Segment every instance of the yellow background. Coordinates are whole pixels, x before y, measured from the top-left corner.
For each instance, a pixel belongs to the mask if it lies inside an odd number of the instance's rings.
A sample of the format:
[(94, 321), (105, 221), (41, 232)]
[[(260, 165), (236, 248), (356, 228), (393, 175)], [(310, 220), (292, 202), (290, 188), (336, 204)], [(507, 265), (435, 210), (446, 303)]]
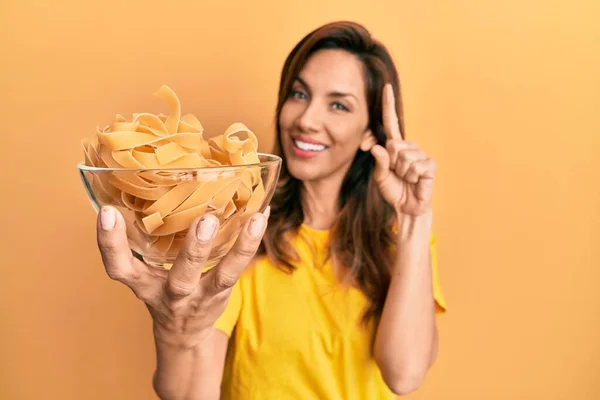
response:
[(600, 321), (598, 230), (600, 226), (600, 4), (597, 0), (465, 1), (331, 1), (307, 0), (288, 3), (259, 1), (59, 1), (6, 0), (0, 3), (0, 204), (2, 271), (0, 287), (0, 399), (150, 399), (154, 357), (150, 321), (146, 309), (129, 290), (105, 276), (95, 244), (94, 215), (74, 167), (83, 158), (79, 140), (120, 113), (168, 111), (151, 94), (164, 82), (179, 94), (185, 111), (197, 114), (210, 135), (221, 133), (231, 122), (244, 121), (260, 136), (262, 151), (269, 151), (273, 142), (273, 119), (279, 74), (287, 53), (304, 34), (323, 23), (339, 19), (359, 20), (388, 45), (398, 63), (404, 88), (408, 134), (438, 160), (439, 170), (435, 201), (441, 276), (451, 311), (440, 320), (441, 348), (439, 359), (423, 388), (409, 398), (420, 399), (600, 399)]

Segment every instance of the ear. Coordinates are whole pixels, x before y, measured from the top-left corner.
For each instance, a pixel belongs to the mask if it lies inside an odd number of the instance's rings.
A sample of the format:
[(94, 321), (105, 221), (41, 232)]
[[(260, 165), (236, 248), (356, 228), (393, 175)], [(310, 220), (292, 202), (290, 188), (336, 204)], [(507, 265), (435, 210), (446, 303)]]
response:
[(367, 129), (363, 134), (360, 145), (360, 149), (364, 152), (369, 152), (373, 146), (377, 144), (377, 141), (375, 137), (372, 133), (370, 129)]

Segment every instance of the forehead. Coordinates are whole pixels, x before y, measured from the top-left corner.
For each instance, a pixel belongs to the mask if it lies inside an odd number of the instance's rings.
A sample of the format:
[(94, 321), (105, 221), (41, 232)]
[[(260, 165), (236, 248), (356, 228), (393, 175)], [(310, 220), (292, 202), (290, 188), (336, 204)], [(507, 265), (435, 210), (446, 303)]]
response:
[(299, 75), (310, 87), (314, 91), (339, 91), (351, 93), (364, 96), (365, 90), (364, 68), (362, 62), (354, 55), (344, 50), (332, 49), (320, 50), (312, 55), (307, 61)]

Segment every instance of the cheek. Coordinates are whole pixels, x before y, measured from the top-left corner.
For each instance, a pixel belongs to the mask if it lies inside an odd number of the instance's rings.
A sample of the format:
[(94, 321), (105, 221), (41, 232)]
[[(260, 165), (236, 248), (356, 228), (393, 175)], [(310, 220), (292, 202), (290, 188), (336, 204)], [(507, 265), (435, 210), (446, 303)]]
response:
[(288, 130), (293, 126), (295, 118), (296, 118), (294, 108), (289, 102), (285, 102), (283, 106), (280, 114), (278, 122), (281, 130), (283, 131)]
[(363, 134), (362, 126), (358, 125), (355, 121), (348, 120), (344, 121), (338, 121), (334, 124), (331, 124), (329, 130), (336, 147), (342, 148), (351, 151), (357, 150), (360, 144)]

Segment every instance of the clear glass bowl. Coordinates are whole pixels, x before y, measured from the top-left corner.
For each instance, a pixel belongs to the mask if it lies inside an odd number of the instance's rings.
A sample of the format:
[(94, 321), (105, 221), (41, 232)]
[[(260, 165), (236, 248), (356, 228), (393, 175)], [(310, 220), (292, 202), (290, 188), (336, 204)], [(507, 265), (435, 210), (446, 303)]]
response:
[(104, 204), (117, 208), (125, 219), (128, 241), (134, 256), (155, 268), (170, 269), (176, 258), (192, 221), (200, 215), (213, 214), (219, 218), (220, 228), (206, 267), (211, 267), (218, 263), (231, 248), (247, 220), (256, 212), (263, 212), (269, 204), (277, 184), (281, 165), (281, 157), (269, 154), (259, 154), (259, 164), (197, 168), (160, 169), (98, 168), (79, 163), (78, 169), (88, 197), (96, 213)]

